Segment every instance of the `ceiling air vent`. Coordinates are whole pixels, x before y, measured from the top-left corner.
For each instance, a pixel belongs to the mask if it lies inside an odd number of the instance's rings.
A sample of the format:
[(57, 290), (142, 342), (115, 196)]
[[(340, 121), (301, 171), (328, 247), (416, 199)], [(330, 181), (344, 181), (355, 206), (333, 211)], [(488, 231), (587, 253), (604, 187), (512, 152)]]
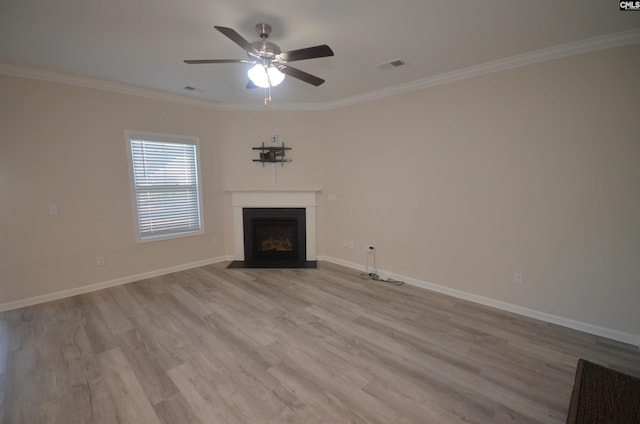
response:
[(382, 63), (377, 65), (377, 67), (384, 70), (399, 67), (405, 64), (405, 62), (401, 59), (395, 59), (388, 62)]
[(206, 91), (203, 89), (198, 88), (191, 86), (186, 86), (185, 85), (184, 90), (196, 92), (200, 93), (204, 93)]

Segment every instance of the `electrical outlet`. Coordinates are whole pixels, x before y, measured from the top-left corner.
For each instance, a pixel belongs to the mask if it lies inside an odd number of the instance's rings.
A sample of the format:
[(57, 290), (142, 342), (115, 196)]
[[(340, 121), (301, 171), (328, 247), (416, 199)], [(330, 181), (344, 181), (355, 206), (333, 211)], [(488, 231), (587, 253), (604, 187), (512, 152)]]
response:
[(96, 265), (99, 266), (104, 266), (105, 264), (105, 258), (102, 256), (98, 256), (96, 259)]
[(519, 285), (521, 285), (523, 281), (523, 275), (520, 273), (515, 273), (513, 279), (514, 284)]

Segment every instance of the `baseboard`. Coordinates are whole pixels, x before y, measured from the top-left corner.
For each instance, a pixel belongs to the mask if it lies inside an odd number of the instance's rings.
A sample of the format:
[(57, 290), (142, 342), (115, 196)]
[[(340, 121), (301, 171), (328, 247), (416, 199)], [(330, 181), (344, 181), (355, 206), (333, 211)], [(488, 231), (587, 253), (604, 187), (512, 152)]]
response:
[[(424, 281), (414, 278), (381, 270), (377, 270), (393, 279), (403, 281), (411, 285), (423, 288), (480, 304), (573, 329), (640, 347), (640, 335), (637, 335), (586, 323), (508, 303)], [(91, 292), (180, 271), (216, 263), (234, 260), (233, 255), (207, 259), (157, 270), (132, 275), (75, 288), (0, 304), (0, 312), (11, 310)], [(332, 257), (318, 255), (317, 260), (335, 264), (360, 271), (366, 271), (363, 265)]]
[(180, 265), (132, 275), (79, 287), (55, 292), (10, 302), (0, 304), (0, 312), (11, 310), (51, 301), (57, 300), (116, 286), (127, 284), (133, 282), (163, 275), (212, 264), (232, 260), (234, 256), (224, 256), (222, 257), (212, 258)]
[[(378, 270), (379, 273), (387, 275), (392, 279), (403, 281), (408, 284), (448, 295), (465, 300), (535, 319), (595, 335), (640, 347), (640, 335), (633, 334), (590, 324), (520, 306), (486, 297), (420, 280), (406, 276), (392, 273), (382, 270)], [(318, 256), (318, 260), (343, 266), (360, 271), (365, 271), (365, 266), (344, 260), (326, 256)]]

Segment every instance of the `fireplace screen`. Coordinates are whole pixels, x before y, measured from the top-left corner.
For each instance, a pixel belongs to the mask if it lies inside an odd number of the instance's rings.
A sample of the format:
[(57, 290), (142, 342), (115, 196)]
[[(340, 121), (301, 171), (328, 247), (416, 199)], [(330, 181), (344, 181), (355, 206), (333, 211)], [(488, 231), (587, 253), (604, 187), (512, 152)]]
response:
[(306, 261), (305, 208), (243, 208), (244, 222), (245, 261), (249, 262), (254, 261), (262, 262), (273, 261)]

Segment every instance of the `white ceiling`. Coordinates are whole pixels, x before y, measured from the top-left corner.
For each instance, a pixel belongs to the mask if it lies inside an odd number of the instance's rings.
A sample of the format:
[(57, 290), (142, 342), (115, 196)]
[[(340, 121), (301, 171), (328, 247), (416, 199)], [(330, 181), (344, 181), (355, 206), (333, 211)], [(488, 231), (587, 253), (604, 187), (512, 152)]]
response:
[[(285, 51), (326, 43), (336, 52), (334, 57), (296, 62), (294, 66), (325, 79), (325, 85), (315, 87), (291, 78), (273, 90), (274, 103), (328, 103), (385, 89), (485, 63), (573, 42), (631, 30), (640, 30), (640, 12), (619, 12), (619, 2), (609, 0), (262, 0), (0, 0), (0, 62), (68, 73), (187, 95), (214, 101), (235, 104), (259, 104), (264, 94), (261, 90), (246, 90), (246, 64), (186, 65), (182, 59), (233, 59), (246, 57), (242, 49), (212, 27), (216, 25), (232, 27), (250, 42), (258, 38), (253, 27), (261, 21), (274, 27), (270, 39)], [(377, 69), (376, 65), (397, 58), (405, 60), (405, 66), (388, 70)], [(183, 89), (192, 86), (205, 91), (197, 94)]]

